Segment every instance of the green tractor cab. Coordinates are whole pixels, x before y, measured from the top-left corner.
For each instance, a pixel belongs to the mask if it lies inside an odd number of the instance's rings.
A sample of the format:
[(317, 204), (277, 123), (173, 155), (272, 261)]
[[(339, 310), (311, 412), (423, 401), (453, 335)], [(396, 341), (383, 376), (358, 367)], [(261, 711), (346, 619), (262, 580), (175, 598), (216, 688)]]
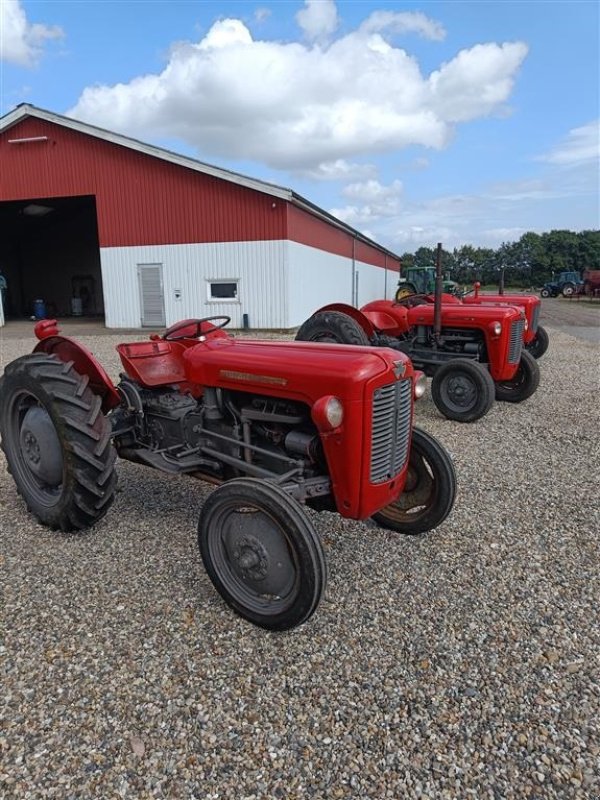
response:
[[(411, 295), (420, 294), (432, 294), (435, 290), (436, 269), (434, 265), (426, 267), (409, 267), (403, 270), (403, 276), (399, 280), (398, 287), (396, 291), (395, 298), (397, 302)], [(442, 288), (444, 293), (451, 294), (458, 294), (460, 290), (459, 284), (447, 278), (443, 282)]]

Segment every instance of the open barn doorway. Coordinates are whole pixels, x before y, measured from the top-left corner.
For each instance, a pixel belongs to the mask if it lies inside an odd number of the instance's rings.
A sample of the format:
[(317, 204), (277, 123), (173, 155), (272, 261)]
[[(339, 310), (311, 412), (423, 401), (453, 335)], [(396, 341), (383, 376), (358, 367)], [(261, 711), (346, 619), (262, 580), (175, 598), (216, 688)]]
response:
[(29, 318), (40, 312), (49, 317), (91, 317), (101, 321), (104, 317), (104, 306), (95, 198), (91, 195), (65, 198), (41, 198), (0, 202), (0, 269), (6, 280), (6, 289), (3, 293), (5, 316), (8, 320)]

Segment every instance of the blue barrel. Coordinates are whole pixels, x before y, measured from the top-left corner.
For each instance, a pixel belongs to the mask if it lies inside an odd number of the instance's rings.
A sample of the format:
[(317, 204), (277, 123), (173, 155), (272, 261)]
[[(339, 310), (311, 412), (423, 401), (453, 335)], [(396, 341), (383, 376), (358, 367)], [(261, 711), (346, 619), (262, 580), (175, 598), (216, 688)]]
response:
[(34, 315), (36, 320), (41, 320), (46, 318), (46, 310), (45, 303), (43, 299), (34, 299)]

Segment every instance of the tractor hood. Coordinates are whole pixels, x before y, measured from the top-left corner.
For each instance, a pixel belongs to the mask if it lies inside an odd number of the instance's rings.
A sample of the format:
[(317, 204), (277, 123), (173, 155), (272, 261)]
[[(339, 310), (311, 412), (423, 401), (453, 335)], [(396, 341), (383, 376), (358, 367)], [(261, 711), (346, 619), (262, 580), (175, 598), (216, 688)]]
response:
[(187, 381), (192, 383), (283, 397), (313, 403), (325, 394), (333, 394), (348, 401), (362, 401), (365, 383), (389, 371), (391, 381), (403, 375), (410, 376), (413, 372), (409, 358), (391, 349), (304, 342), (283, 342), (231, 339), (215, 339), (201, 342), (187, 350), (183, 356)]
[[(510, 322), (523, 316), (523, 312), (517, 307), (503, 305), (493, 306), (452, 304), (442, 306), (442, 325), (447, 326), (456, 326), (481, 327), (492, 321)], [(410, 326), (423, 325), (432, 325), (434, 320), (434, 304), (424, 304), (408, 309), (408, 321)]]

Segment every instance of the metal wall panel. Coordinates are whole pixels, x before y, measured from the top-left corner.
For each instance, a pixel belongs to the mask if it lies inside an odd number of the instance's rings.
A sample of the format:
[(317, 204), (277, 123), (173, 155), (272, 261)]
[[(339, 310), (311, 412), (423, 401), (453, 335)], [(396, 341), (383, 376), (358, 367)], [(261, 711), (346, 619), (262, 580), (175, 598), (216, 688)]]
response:
[[(321, 306), (335, 302), (354, 304), (360, 306), (377, 299), (393, 298), (398, 279), (398, 273), (395, 269), (386, 270), (376, 266), (358, 261), (353, 262), (351, 258), (325, 252), (320, 249), (289, 241), (288, 272), (288, 319), (286, 327), (291, 328), (299, 325)], [(358, 290), (358, 298), (353, 297), (353, 274), (358, 275), (355, 285)]]
[[(139, 327), (141, 319), (141, 312), (137, 279), (137, 264), (162, 263), (166, 326), (186, 318), (225, 315), (232, 317), (231, 327), (242, 328), (244, 314), (248, 314), (250, 326), (254, 328), (287, 328), (286, 260), (288, 244), (284, 241), (266, 241), (130, 247), (101, 249), (102, 278), (104, 290), (107, 328)], [(237, 300), (211, 301), (208, 297), (208, 282), (215, 279), (237, 281), (239, 289)]]
[[(286, 203), (266, 194), (182, 167), (42, 120), (30, 118), (14, 126), (0, 135), (0, 200), (36, 199), (81, 195), (96, 195), (100, 247), (202, 242), (277, 240), (285, 237)], [(9, 140), (47, 136), (45, 140), (10, 144)]]
[(391, 256), (374, 246), (368, 244), (353, 236), (351, 232), (339, 229), (325, 221), (299, 208), (288, 204), (288, 217), (287, 234), (289, 239), (296, 242), (318, 248), (332, 253), (386, 269), (398, 272), (400, 268), (399, 259)]

